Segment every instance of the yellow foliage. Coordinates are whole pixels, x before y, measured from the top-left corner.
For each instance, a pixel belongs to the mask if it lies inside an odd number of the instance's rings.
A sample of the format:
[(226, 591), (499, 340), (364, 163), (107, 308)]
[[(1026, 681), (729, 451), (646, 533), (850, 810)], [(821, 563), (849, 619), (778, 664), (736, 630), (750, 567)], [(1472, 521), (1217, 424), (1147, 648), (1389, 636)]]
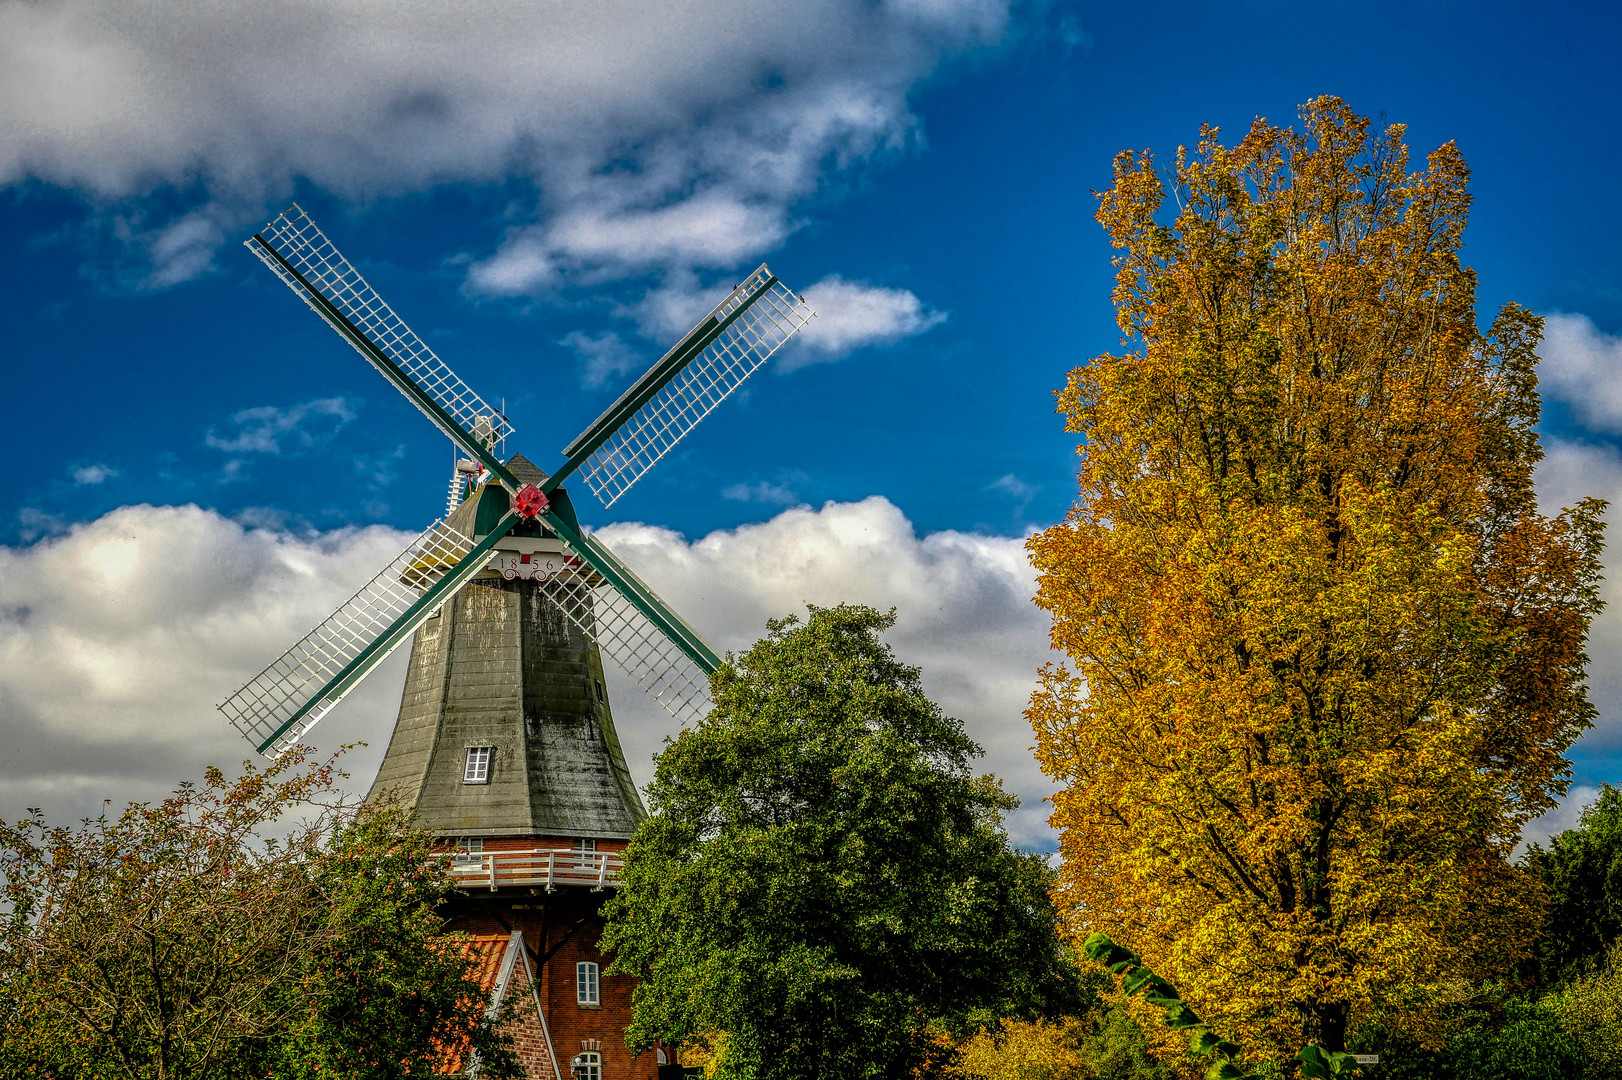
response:
[(727, 1044), (727, 1035), (723, 1032), (710, 1032), (699, 1036), (692, 1042), (681, 1048), (676, 1060), (682, 1065), (689, 1068), (702, 1068), (706, 1078), (715, 1076), (724, 1058)]
[(1054, 801), (1063, 857), (1059, 896), (1077, 940), (1096, 929), (1137, 950), (1226, 1038), (1280, 1057), (1311, 1041), (1338, 1048), (1350, 1024), (1378, 1015), (1434, 1046), (1453, 986), (1501, 970), (1525, 952), (1541, 914), (1536, 886), (1508, 862), (1522, 825), (1553, 805), (1568, 776), (1563, 751), (1592, 720), (1583, 682), (1583, 643), (1596, 610), (1602, 503), (1592, 499), (1553, 519), (1537, 513), (1530, 480), (1540, 453), (1535, 367), (1541, 320), (1509, 304), (1485, 336), (1475, 326), (1474, 275), (1458, 258), (1468, 201), (1464, 160), (1450, 143), (1411, 173), (1400, 125), (1377, 132), (1335, 98), (1305, 105), (1303, 133), (1258, 122), (1234, 148), (1206, 128), (1195, 151), (1179, 150), (1169, 180), (1177, 212), (1162, 223), (1168, 188), (1148, 154), (1122, 154), (1097, 214), (1118, 248), (1115, 302), (1128, 353), (1101, 356), (1074, 370), (1057, 400), (1081, 444), (1078, 503), (1067, 520), (1029, 541), (1054, 644), (1072, 664), (1048, 669), (1029, 710), (1044, 771), (1065, 785)]
[(1557, 1000), (1563, 1025), (1578, 1042), (1585, 1065), (1585, 1075), (1598, 1080), (1617, 1080), (1622, 1077), (1622, 944), (1610, 948), (1604, 964), (1599, 970), (1578, 978), (1558, 993)]
[(967, 1080), (1090, 1080), (1097, 1075), (1080, 1050), (1074, 1028), (1078, 1022), (1036, 1023), (1008, 1020), (1000, 1033), (980, 1032), (959, 1047), (958, 1075)]

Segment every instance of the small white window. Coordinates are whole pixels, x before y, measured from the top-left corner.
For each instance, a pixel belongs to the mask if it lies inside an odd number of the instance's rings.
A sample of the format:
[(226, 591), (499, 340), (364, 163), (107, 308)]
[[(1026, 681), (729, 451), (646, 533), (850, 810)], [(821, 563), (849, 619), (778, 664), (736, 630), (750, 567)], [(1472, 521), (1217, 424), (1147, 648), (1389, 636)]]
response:
[(453, 864), (457, 866), (467, 866), (478, 865), (482, 863), (483, 845), (483, 838), (457, 838), (453, 859)]
[(576, 868), (584, 868), (595, 869), (597, 865), (597, 843), (596, 839), (576, 838), (573, 845), (573, 863)]
[[(601, 1063), (601, 1055), (593, 1051), (583, 1051), (570, 1062), (574, 1075), (584, 1080), (601, 1080), (602, 1076)], [(578, 1071), (573, 1070), (577, 1065)]]
[(595, 1007), (600, 1005), (599, 967), (596, 962), (583, 961), (577, 963), (577, 1004), (583, 1007)]
[(489, 770), (493, 746), (467, 747), (465, 762), (463, 784), (485, 784), (489, 782)]

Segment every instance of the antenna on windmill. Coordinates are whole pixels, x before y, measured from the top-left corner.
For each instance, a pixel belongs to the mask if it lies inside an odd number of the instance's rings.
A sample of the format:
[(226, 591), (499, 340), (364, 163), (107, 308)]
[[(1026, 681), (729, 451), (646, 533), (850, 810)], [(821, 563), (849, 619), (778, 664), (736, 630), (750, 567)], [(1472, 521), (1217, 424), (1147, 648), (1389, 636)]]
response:
[[(268, 758), (283, 755), (367, 675), (469, 583), (489, 569), (499, 546), (518, 529), (560, 555), (544, 594), (581, 636), (621, 667), (679, 720), (708, 711), (708, 677), (720, 660), (699, 635), (599, 540), (582, 529), (562, 483), (577, 472), (606, 508), (613, 504), (815, 315), (762, 264), (563, 450), (566, 461), (549, 477), (525, 463), (526, 480), (498, 456), (513, 430), (504, 413), (486, 404), (408, 328), (296, 203), (245, 243), (252, 251), (459, 448), (446, 518), (455, 518), (468, 488), (478, 484), (480, 504), (457, 521), (437, 520), (336, 612), (219, 706), (228, 719)], [(482, 514), (486, 495), (500, 494), (494, 522)]]

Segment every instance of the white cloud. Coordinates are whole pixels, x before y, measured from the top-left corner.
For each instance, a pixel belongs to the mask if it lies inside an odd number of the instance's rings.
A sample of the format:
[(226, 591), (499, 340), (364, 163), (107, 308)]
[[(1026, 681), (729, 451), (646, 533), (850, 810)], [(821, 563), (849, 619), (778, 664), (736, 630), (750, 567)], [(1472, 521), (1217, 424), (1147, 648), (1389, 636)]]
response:
[[(690, 543), (671, 531), (635, 524), (611, 525), (599, 534), (720, 650), (743, 650), (764, 631), (765, 619), (804, 610), (805, 603), (829, 605), (845, 601), (898, 609), (899, 621), (888, 637), (903, 660), (922, 666), (925, 688), (951, 714), (957, 716), (988, 752), (980, 767), (998, 774), (1023, 801), (1009, 828), (1017, 841), (1035, 845), (1051, 841), (1044, 798), (1054, 790), (1029, 751), (1034, 739), (1023, 715), (1039, 667), (1050, 659), (1047, 618), (1029, 602), (1036, 583), (1021, 539), (946, 531), (919, 536), (906, 516), (885, 498), (873, 497), (860, 502), (788, 509), (766, 522), (716, 532)], [(622, 681), (614, 686), (615, 713), (633, 770), (643, 770), (668, 729), (656, 705)]]
[[(96, 813), (103, 798), (121, 802), (158, 796), (182, 779), (197, 778), (205, 762), (231, 766), (253, 752), (213, 707), (335, 608), (404, 546), (407, 536), (382, 527), (301, 536), (248, 527), (197, 507), (128, 506), (30, 546), (0, 549), (0, 818), (14, 819), (28, 806), (42, 806), (62, 820)], [(352, 722), (397, 708), (398, 684), (391, 691), (386, 677), (330, 722), (328, 747), (363, 736), (376, 742), (371, 761), (382, 753), (378, 734)], [(404, 677), (392, 659), (394, 680)]]
[(1585, 425), (1597, 431), (1622, 433), (1622, 337), (1602, 333), (1586, 315), (1555, 313), (1545, 316), (1545, 338), (1539, 351), (1541, 362), (1539, 369), (1542, 390), (1547, 396), (1567, 403)]
[(560, 272), (589, 277), (679, 266), (729, 267), (776, 245), (798, 225), (791, 207), (820, 187), (825, 171), (846, 169), (905, 144), (915, 126), (906, 95), (945, 60), (1004, 39), (1010, 24), (1008, 0), (810, 0), (786, 6), (731, 0), (675, 5), (658, 0), (606, 4), (522, 3), (448, 6), (428, 0), (318, 0), (296, 4), (220, 4), (191, 7), (180, 17), (158, 0), (14, 0), (0, 4), (0, 186), (32, 178), (84, 192), (100, 203), (187, 192), (204, 201), (137, 238), (154, 262), (146, 283), (161, 286), (207, 270), (221, 230), (235, 230), (302, 179), (351, 200), (425, 189), (440, 183), (530, 178), (541, 196), (533, 219), (517, 221), (498, 251), (472, 268), (469, 287), (502, 295), (552, 288)]
[(98, 485), (117, 475), (117, 471), (104, 464), (97, 463), (74, 469), (72, 473), (75, 484), (83, 486), (91, 486)]
[(770, 505), (787, 506), (800, 502), (798, 495), (790, 488), (784, 484), (767, 481), (760, 481), (752, 484), (739, 482), (724, 488), (721, 493), (722, 497), (730, 501), (752, 502)]
[[(1584, 744), (1596, 748), (1622, 746), (1622, 662), (1622, 577), (1622, 543), (1612, 534), (1604, 556), (1605, 580), (1600, 592), (1607, 606), (1590, 626), (1588, 678), (1590, 697), (1601, 713), (1595, 727), (1584, 738)], [(1610, 500), (1612, 508), (1607, 517), (1611, 531), (1617, 528), (1616, 508), (1622, 505), (1622, 455), (1613, 447), (1555, 438), (1545, 440), (1546, 457), (1536, 470), (1535, 477), (1541, 512), (1555, 514), (1588, 495)]]
[(204, 439), (209, 447), (232, 453), (255, 453), (278, 454), (286, 447), (292, 449), (309, 449), (328, 438), (355, 417), (354, 411), (342, 396), (302, 402), (286, 408), (263, 406), (241, 410), (230, 417), (228, 423), (230, 430), (224, 435), (211, 428)]
[(1585, 785), (1573, 787), (1558, 806), (1526, 825), (1523, 830), (1521, 842), (1517, 846), (1517, 854), (1523, 853), (1531, 844), (1536, 843), (1547, 847), (1549, 840), (1563, 832), (1578, 827), (1583, 810), (1596, 799), (1600, 788)]
[(927, 310), (921, 300), (910, 291), (873, 286), (832, 275), (803, 291), (805, 299), (818, 315), (801, 333), (799, 345), (784, 354), (779, 366), (783, 372), (818, 362), (838, 359), (859, 348), (870, 345), (890, 344), (927, 331), (947, 320), (947, 313)]
[(559, 341), (570, 348), (585, 362), (581, 382), (588, 388), (600, 388), (612, 377), (625, 374), (639, 368), (642, 359), (639, 353), (624, 341), (617, 332), (609, 331), (594, 335), (577, 330), (570, 333)]
[[(27, 806), (43, 806), (60, 820), (96, 812), (101, 799), (153, 798), (209, 763), (231, 764), (252, 752), (213, 707), (332, 610), (402, 547), (407, 537), (384, 527), (304, 535), (248, 526), (195, 507), (125, 507), (49, 540), (0, 551), (0, 818), (13, 819)], [(1034, 844), (1049, 840), (1042, 797), (1052, 790), (1028, 753), (1032, 738), (1021, 714), (1047, 652), (1045, 619), (1027, 601), (1035, 585), (1019, 539), (950, 532), (919, 536), (900, 510), (883, 499), (788, 510), (766, 522), (711, 534), (692, 543), (666, 530), (635, 524), (607, 527), (601, 536), (721, 650), (744, 649), (763, 632), (766, 619), (844, 600), (900, 609), (890, 639), (903, 659), (923, 666), (926, 687), (989, 751), (981, 767), (998, 772), (1025, 803), (1010, 825), (1017, 839)], [(397, 709), (403, 678), (403, 649), (313, 731), (321, 749), (364, 738), (372, 745), (349, 760), (355, 789), (368, 787)], [(639, 782), (651, 777), (651, 758), (673, 727), (667, 715), (628, 680), (614, 677), (611, 693), (622, 741)]]
[(1016, 505), (1016, 514), (1023, 514), (1036, 494), (1041, 490), (1040, 485), (1031, 485), (1011, 473), (1003, 475), (988, 485), (988, 489), (1002, 493), (1014, 501)]
[(689, 270), (676, 270), (664, 275), (659, 285), (645, 293), (636, 304), (623, 306), (614, 312), (618, 317), (634, 320), (642, 337), (672, 344), (715, 308), (732, 290), (737, 282), (717, 282), (708, 286), (701, 286), (695, 273)]

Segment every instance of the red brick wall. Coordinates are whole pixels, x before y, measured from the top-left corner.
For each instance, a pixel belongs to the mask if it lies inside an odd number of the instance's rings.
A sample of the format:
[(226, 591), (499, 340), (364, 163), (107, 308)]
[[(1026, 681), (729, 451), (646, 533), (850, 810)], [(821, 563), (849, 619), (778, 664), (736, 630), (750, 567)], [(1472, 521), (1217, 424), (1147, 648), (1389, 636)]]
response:
[[(509, 1030), (513, 1036), (514, 1049), (530, 1080), (558, 1080), (552, 1068), (552, 1060), (536, 1008), (527, 963), (516, 964), (507, 993), (508, 998), (516, 1003), (515, 1019)], [(566, 1061), (559, 1061), (559, 1067), (566, 1070)]]
[[(599, 909), (610, 894), (576, 886), (561, 886), (549, 894), (539, 890), (515, 895), (475, 890), (460, 895), (446, 912), (450, 929), (472, 933), (506, 933), (518, 929), (535, 955), (544, 956), (556, 945), (557, 951), (545, 962), (538, 979), (540, 996), (560, 1067), (567, 1079), (570, 1058), (588, 1048), (601, 1053), (604, 1080), (657, 1080), (657, 1055), (653, 1050), (632, 1058), (623, 1035), (631, 1014), (631, 995), (636, 980), (623, 976), (600, 975), (600, 1008), (581, 1007), (576, 1000), (576, 962), (593, 960), (605, 969), (609, 962), (596, 950), (602, 927)], [(495, 850), (498, 842), (507, 850), (524, 850), (549, 846), (533, 839), (518, 841), (508, 848), (508, 840), (486, 840), (486, 850)], [(624, 842), (601, 841), (598, 850), (622, 850)]]

